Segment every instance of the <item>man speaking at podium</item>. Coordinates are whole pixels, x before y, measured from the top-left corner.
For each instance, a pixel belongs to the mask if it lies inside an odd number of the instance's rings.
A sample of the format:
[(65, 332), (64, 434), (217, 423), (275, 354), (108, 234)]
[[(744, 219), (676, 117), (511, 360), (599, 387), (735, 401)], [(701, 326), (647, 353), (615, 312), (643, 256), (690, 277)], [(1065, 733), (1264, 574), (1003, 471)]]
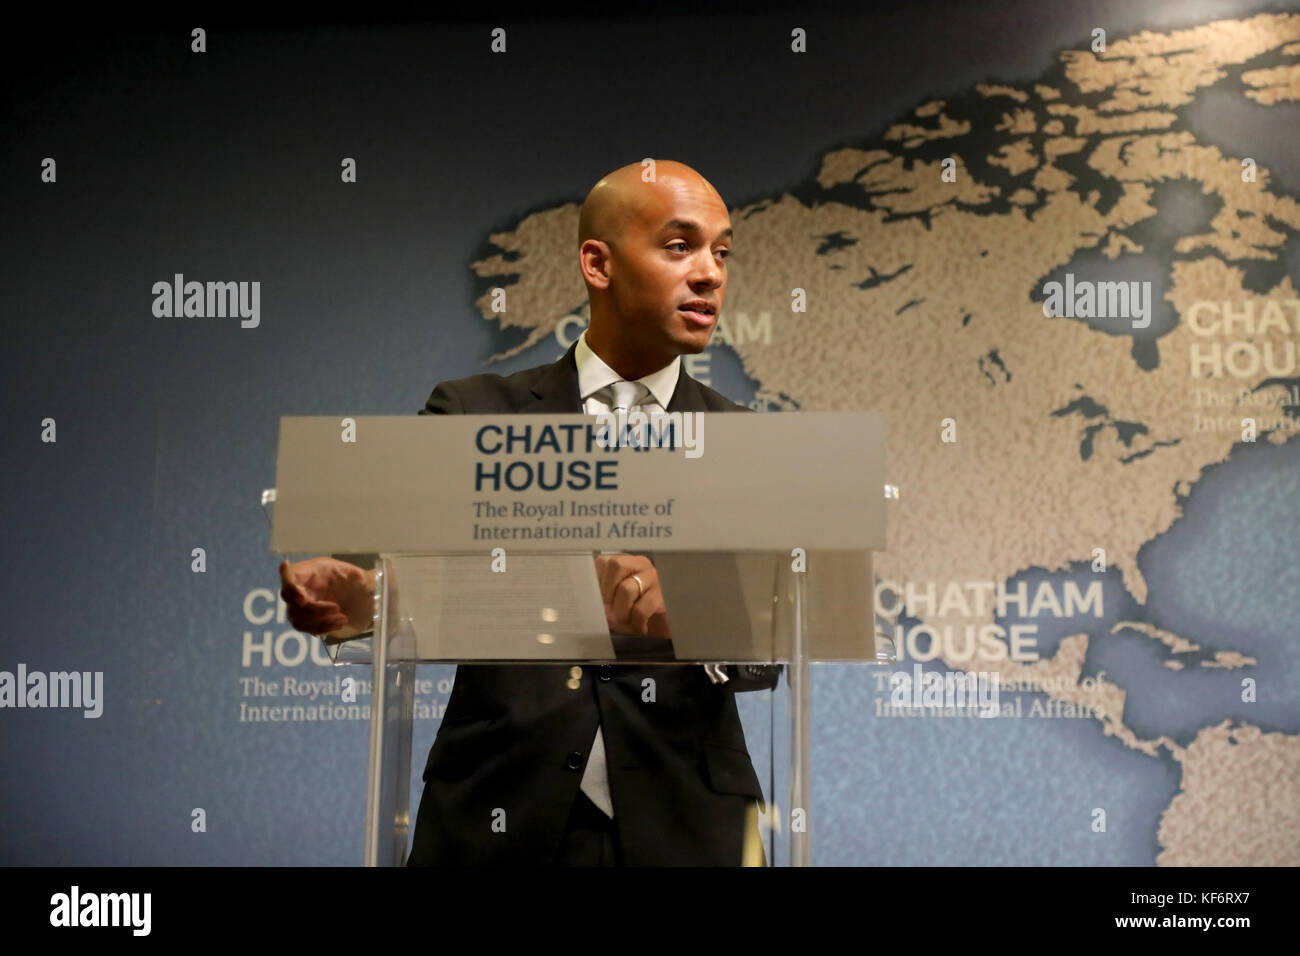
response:
[[(763, 796), (746, 747), (733, 693), (775, 686), (776, 667), (586, 665), (458, 665), (452, 693), (427, 763), (409, 865), (737, 865), (755, 856), (757, 807)], [(663, 161), (625, 166), (596, 183), (580, 210), (579, 265), (590, 296), (590, 326), (559, 361), (506, 376), (480, 374), (436, 386), (420, 414), (520, 413), (693, 412), (749, 411), (686, 375), (679, 356), (705, 350), (722, 307), (732, 232), (727, 206), (707, 180), (685, 164)], [(371, 627), (374, 573), (332, 557), (281, 565), (282, 592), (294, 628), (310, 633), (351, 637)], [(669, 638), (667, 611), (654, 566), (646, 556), (604, 553), (594, 559), (611, 631)], [(643, 679), (654, 679), (653, 700), (643, 700)]]

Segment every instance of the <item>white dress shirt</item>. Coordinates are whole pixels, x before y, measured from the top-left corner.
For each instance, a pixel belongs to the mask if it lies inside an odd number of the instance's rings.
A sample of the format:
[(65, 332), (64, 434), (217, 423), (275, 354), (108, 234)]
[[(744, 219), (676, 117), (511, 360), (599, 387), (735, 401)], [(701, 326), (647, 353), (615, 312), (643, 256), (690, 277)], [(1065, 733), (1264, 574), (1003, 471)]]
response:
[[(596, 355), (587, 344), (585, 329), (577, 343), (575, 355), (579, 379), (579, 388), (586, 415), (608, 414), (612, 410), (601, 390), (624, 379)], [(598, 726), (581, 784), (582, 791), (611, 818), (614, 814), (609, 791), (607, 765), (602, 731)], [(636, 405), (648, 415), (666, 411), (676, 387), (681, 371), (681, 358), (677, 355), (668, 365), (637, 380), (649, 393)], [(721, 665), (703, 665), (711, 681), (716, 684), (729, 680)]]

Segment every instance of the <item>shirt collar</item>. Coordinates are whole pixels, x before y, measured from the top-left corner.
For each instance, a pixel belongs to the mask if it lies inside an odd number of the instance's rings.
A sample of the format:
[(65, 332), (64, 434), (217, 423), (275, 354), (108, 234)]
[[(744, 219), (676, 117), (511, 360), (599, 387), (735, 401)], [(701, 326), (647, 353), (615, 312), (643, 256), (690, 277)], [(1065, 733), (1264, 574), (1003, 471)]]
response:
[[(623, 380), (621, 376), (607, 365), (587, 344), (585, 329), (577, 341), (575, 356), (579, 377), (580, 398), (585, 402), (592, 394), (615, 382)], [(673, 361), (663, 368), (637, 380), (644, 385), (662, 408), (667, 409), (678, 382), (681, 366), (680, 355), (674, 357)]]

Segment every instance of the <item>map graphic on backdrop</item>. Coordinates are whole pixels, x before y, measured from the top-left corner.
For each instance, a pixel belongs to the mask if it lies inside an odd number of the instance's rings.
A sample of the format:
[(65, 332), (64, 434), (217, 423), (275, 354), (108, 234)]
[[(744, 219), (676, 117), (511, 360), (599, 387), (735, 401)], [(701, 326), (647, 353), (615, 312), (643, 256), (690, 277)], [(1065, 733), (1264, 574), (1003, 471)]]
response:
[[(1300, 101), (1300, 15), (1287, 13), (1111, 38), (1100, 52), (1085, 38), (1035, 83), (981, 85), (925, 102), (875, 141), (829, 151), (804, 186), (731, 210), (738, 240), (722, 322), (711, 345), (732, 348), (770, 410), (879, 409), (888, 423), (887, 480), (902, 490), (877, 567), (877, 608), (895, 623), (902, 667), (999, 672), (1007, 718), (1051, 717), (1030, 730), (1059, 735), (1066, 720), (1088, 723), (1087, 752), (1124, 775), (1134, 754), (1164, 765), (1174, 792), (1135, 808), (1082, 793), (1061, 819), (1083, 841), (1104, 836), (1104, 821), (1142, 813), (1151, 845), (1101, 857), (1111, 862), (1175, 865), (1300, 864), (1300, 662), (1288, 609), (1300, 605), (1295, 556), (1300, 414), (1300, 298), (1286, 248), (1300, 229), (1300, 207), (1261, 164), (1197, 133), (1187, 108), (1206, 91), (1266, 107)], [(1213, 522), (1270, 501), (1290, 522), (1261, 518), (1281, 559), (1268, 613), (1231, 636), (1197, 631), (1192, 609), (1182, 631), (1164, 625), (1144, 569), (1162, 580), (1160, 539), (1212, 534)], [(485, 286), (478, 308), (512, 343), (493, 362), (557, 336), (566, 346), (585, 322), (585, 290), (571, 262), (579, 207), (572, 202), (535, 213), (490, 240), (499, 251), (472, 266)], [(883, 682), (841, 675), (817, 693), (842, 702), (822, 720), (846, 740), (891, 737), (876, 754), (912, 778), (963, 765), (996, 721), (953, 719), (939, 709), (893, 707)], [(894, 807), (901, 842), (872, 852), (872, 863), (925, 862), (927, 823)], [(1224, 466), (1287, 442), (1289, 468), (1271, 485)], [(1023, 780), (1027, 802), (1040, 776), (1068, 773), (1066, 747), (1046, 767), (1008, 753), (1005, 774)], [(1214, 567), (1200, 579), (1182, 580), (1162, 607), (1238, 599), (1215, 592)], [(1067, 308), (1046, 309), (1053, 282), (1066, 291)], [(493, 312), (491, 287), (508, 288), (508, 310)], [(841, 758), (814, 753), (818, 780)], [(922, 720), (943, 727), (924, 739), (909, 736)], [(842, 862), (835, 846), (820, 846), (818, 862)], [(807, 312), (790, 310), (795, 289), (806, 291)], [(984, 862), (1053, 862), (993, 855)], [(963, 775), (977, 803), (982, 781)]]

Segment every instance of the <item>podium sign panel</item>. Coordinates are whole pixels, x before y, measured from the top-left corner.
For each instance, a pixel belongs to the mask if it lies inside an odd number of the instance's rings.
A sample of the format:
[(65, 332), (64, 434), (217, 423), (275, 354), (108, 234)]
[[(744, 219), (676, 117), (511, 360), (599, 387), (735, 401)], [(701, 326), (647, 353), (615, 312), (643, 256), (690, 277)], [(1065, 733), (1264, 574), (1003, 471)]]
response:
[(883, 419), (876, 413), (827, 412), (791, 414), (686, 413), (691, 429), (660, 429), (654, 436), (677, 441), (677, 447), (601, 447), (598, 417), (579, 415), (487, 415), (360, 417), (344, 420), (331, 417), (284, 417), (281, 421), (272, 550), (278, 553), (440, 553), (524, 550), (706, 551), (879, 550), (884, 548)]

